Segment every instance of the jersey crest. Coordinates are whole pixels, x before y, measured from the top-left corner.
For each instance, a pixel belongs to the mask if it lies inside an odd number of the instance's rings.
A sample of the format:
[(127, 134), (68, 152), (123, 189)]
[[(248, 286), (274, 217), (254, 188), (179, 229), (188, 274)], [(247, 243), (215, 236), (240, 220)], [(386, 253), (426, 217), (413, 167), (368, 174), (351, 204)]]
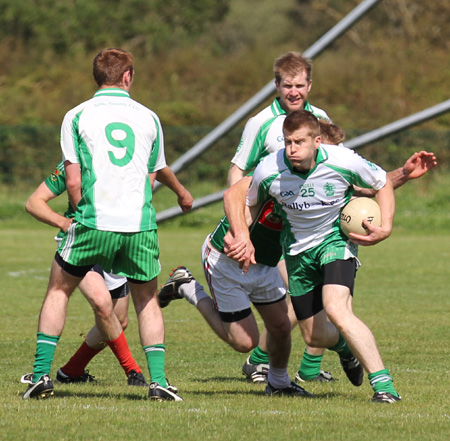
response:
[(53, 181), (57, 181), (58, 177), (62, 175), (62, 171), (57, 167), (51, 175), (51, 180)]

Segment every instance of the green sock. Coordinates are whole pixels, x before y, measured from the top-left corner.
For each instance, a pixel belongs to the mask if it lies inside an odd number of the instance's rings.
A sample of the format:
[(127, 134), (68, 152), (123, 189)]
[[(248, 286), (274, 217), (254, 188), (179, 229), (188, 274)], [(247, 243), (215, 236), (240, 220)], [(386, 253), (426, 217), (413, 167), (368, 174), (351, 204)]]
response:
[(53, 360), (57, 344), (61, 336), (52, 336), (39, 332), (38, 331), (37, 338), (35, 361), (33, 367), (33, 374), (32, 381), (33, 383), (37, 382), (42, 375), (50, 373), (51, 367)]
[(320, 374), (320, 368), (323, 355), (312, 355), (308, 353), (305, 349), (301, 363), (298, 372), (300, 377), (304, 380), (309, 380), (313, 379)]
[(384, 369), (368, 375), (369, 380), (372, 387), (375, 393), (378, 392), (388, 392), (392, 394), (397, 397), (399, 396), (395, 389), (393, 385), (393, 380), (389, 373), (389, 369)]
[(350, 348), (348, 347), (347, 343), (341, 334), (339, 332), (339, 338), (338, 342), (335, 346), (328, 348), (329, 350), (337, 352), (340, 358), (348, 358), (351, 354)]
[(151, 381), (159, 383), (163, 387), (167, 387), (167, 384), (165, 374), (165, 344), (158, 344), (156, 345), (143, 346), (144, 351), (147, 359), (148, 367)]
[(260, 346), (257, 346), (253, 351), (249, 359), (249, 363), (257, 365), (258, 364), (269, 364), (269, 358), (268, 353), (260, 348)]

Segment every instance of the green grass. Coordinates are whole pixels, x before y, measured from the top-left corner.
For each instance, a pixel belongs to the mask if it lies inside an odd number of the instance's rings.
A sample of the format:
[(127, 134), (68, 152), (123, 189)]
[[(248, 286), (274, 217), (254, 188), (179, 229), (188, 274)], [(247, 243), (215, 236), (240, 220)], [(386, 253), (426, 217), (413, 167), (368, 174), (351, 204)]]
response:
[[(398, 195), (396, 228), (391, 238), (375, 247), (361, 249), (360, 255), (363, 265), (356, 278), (355, 311), (373, 330), (386, 366), (390, 369), (403, 401), (394, 405), (377, 405), (369, 402), (372, 392), (366, 377), (363, 387), (355, 388), (346, 380), (335, 353), (326, 352), (322, 366), (339, 379), (333, 384), (308, 384), (307, 389), (317, 395), (315, 399), (275, 399), (264, 396), (263, 387), (247, 383), (239, 372), (246, 356), (235, 352), (215, 336), (195, 309), (185, 301), (176, 302), (164, 310), (167, 348), (166, 372), (170, 380), (179, 387), (184, 403), (153, 403), (146, 400), (146, 389), (127, 387), (124, 373), (108, 349), (99, 354), (89, 365), (90, 372), (100, 381), (95, 385), (56, 385), (55, 399), (43, 401), (22, 401), (21, 396), (26, 387), (18, 382), (21, 375), (31, 370), (34, 357), (37, 320), (47, 283), (49, 267), (54, 252), (53, 229), (40, 224), (23, 213), (22, 208), (27, 192), (0, 192), (0, 272), (2, 283), (0, 298), (2, 309), (0, 350), (1, 396), (0, 440), (137, 440), (141, 439), (190, 440), (281, 440), (294, 439), (317, 440), (447, 440), (450, 428), (449, 367), (450, 307), (448, 265), (450, 257), (450, 235), (448, 231), (448, 201), (444, 205), (445, 175), (436, 184), (428, 183), (428, 189), (405, 186)], [(200, 248), (205, 236), (213, 229), (220, 215), (220, 204), (197, 212), (196, 222), (176, 220), (162, 224), (159, 231), (162, 271), (159, 280), (162, 284), (173, 266), (186, 264), (200, 281), (204, 282), (200, 259)], [(52, 374), (72, 355), (93, 323), (93, 314), (86, 302), (77, 291), (70, 301), (66, 327), (55, 355)], [(131, 307), (129, 328), (126, 333), (133, 353), (139, 364), (145, 368), (145, 358), (139, 343), (136, 317)], [(294, 330), (293, 348), (289, 369), (290, 374), (294, 375), (304, 349), (299, 330)], [(432, 228), (423, 228), (426, 222), (417, 216), (419, 208)]]

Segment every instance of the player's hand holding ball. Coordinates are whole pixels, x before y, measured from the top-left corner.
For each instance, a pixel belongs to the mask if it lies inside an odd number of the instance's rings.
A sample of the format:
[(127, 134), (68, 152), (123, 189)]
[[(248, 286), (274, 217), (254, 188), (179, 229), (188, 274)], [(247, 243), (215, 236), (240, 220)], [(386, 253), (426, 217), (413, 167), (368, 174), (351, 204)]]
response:
[(377, 202), (373, 199), (362, 197), (352, 199), (342, 210), (340, 217), (340, 224), (342, 232), (353, 242), (360, 245), (374, 245), (383, 239), (376, 238), (381, 230), (381, 211)]

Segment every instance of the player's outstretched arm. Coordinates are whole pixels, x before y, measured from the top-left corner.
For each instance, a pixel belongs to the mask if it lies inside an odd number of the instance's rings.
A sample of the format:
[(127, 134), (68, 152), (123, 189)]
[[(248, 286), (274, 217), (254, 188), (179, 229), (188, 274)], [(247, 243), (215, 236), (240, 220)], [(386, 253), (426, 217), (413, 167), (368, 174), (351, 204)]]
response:
[(373, 225), (366, 220), (362, 221), (369, 232), (368, 236), (350, 233), (349, 237), (351, 241), (359, 245), (369, 246), (374, 245), (389, 237), (392, 231), (395, 211), (395, 201), (394, 190), (391, 181), (387, 178), (385, 186), (376, 193), (376, 199), (380, 207), (382, 223), (380, 227)]
[(178, 204), (183, 212), (187, 212), (192, 208), (193, 202), (193, 198), (189, 191), (181, 184), (169, 166), (167, 166), (156, 172), (156, 179), (160, 182), (165, 185), (173, 191), (178, 197)]
[(55, 212), (48, 204), (48, 202), (56, 197), (43, 181), (32, 195), (28, 199), (25, 205), (26, 211), (38, 220), (51, 226), (59, 228), (63, 231), (67, 231), (73, 221), (60, 214)]
[(422, 176), (438, 164), (436, 158), (433, 152), (421, 151), (415, 153), (407, 160), (403, 166), (398, 169), (388, 173), (388, 176), (393, 185), (394, 189), (398, 188), (409, 180), (418, 178)]
[[(397, 169), (392, 171), (387, 174), (393, 185), (394, 190), (400, 187), (410, 180), (412, 179), (416, 179), (422, 176), (437, 165), (437, 159), (433, 152), (421, 151), (415, 153), (409, 158), (407, 160), (403, 166)], [(355, 196), (362, 197), (374, 197), (377, 191), (370, 189), (365, 189), (355, 186)]]

